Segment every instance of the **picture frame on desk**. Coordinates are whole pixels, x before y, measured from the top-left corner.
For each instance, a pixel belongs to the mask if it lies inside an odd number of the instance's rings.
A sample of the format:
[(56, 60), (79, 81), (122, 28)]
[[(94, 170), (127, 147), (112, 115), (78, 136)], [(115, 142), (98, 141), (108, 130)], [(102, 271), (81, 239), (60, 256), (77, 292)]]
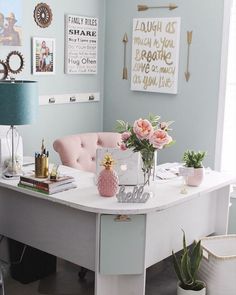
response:
[(55, 74), (55, 69), (56, 47), (56, 40), (53, 38), (51, 38), (33, 37), (32, 40), (32, 73), (35, 75), (48, 75)]

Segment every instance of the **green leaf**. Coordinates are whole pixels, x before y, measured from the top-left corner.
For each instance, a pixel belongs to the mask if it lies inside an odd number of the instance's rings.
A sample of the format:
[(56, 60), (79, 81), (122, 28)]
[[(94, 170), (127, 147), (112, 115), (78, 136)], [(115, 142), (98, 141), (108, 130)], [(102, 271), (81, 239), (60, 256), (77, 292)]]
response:
[(202, 166), (202, 162), (206, 155), (206, 152), (201, 152), (203, 151), (196, 152), (192, 150), (186, 150), (183, 156), (183, 160), (185, 164), (186, 168), (187, 167), (201, 168)]
[(183, 274), (179, 263), (175, 253), (172, 251), (173, 262), (175, 271), (177, 276), (179, 280), (182, 284), (185, 284)]
[(186, 283), (191, 285), (193, 282), (193, 278), (191, 274), (191, 266), (189, 254), (188, 250), (186, 251), (185, 251), (182, 257), (181, 262), (181, 266), (182, 272), (186, 280)]
[(175, 139), (174, 141), (173, 139), (170, 143), (165, 145), (164, 147), (167, 148), (165, 147), (170, 147), (176, 143)]
[(192, 257), (191, 261), (192, 273), (193, 277), (195, 278), (196, 275), (200, 265), (201, 259), (202, 261), (203, 253), (201, 245), (201, 241), (199, 239), (198, 243), (195, 244), (192, 252)]
[(186, 240), (185, 233), (183, 229), (182, 228), (183, 236), (183, 246), (184, 252), (189, 251), (187, 249)]
[(166, 122), (169, 129), (169, 125), (170, 126), (175, 122), (173, 121), (168, 121)]
[(148, 119), (154, 128), (155, 127), (156, 127), (160, 118), (161, 117), (150, 113), (148, 117)]
[(128, 125), (125, 121), (121, 120), (117, 120), (117, 123), (115, 129), (117, 132), (122, 133), (128, 130)]

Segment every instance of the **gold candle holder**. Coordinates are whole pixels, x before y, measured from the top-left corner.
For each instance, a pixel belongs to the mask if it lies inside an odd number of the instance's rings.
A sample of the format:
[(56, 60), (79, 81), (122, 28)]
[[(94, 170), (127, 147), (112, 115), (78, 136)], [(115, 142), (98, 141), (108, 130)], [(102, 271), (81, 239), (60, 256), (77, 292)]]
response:
[(47, 178), (49, 174), (49, 161), (48, 157), (44, 155), (42, 157), (41, 155), (35, 158), (35, 177), (38, 178)]

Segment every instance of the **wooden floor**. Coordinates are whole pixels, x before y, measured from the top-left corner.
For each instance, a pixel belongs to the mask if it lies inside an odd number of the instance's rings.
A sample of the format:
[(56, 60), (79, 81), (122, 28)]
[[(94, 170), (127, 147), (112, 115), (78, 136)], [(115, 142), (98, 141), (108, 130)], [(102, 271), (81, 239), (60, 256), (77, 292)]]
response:
[[(22, 284), (12, 279), (5, 270), (5, 295), (36, 295), (40, 294), (57, 295), (94, 295), (94, 272), (88, 272), (85, 280), (80, 280), (78, 277), (78, 273), (79, 267), (77, 266), (62, 260), (58, 260), (57, 272), (50, 276), (39, 281), (27, 284)], [(156, 265), (155, 265), (148, 269), (147, 274), (146, 295), (176, 295), (176, 287), (177, 281), (174, 273), (171, 259), (168, 259)]]

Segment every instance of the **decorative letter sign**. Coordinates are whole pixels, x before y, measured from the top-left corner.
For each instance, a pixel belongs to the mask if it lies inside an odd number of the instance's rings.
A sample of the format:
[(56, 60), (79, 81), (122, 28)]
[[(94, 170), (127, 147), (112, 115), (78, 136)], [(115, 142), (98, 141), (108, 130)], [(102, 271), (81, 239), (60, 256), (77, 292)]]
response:
[(65, 69), (67, 74), (97, 74), (97, 53), (98, 31), (98, 18), (88, 17), (84, 17), (72, 15), (66, 15), (66, 48)]
[(133, 20), (132, 60), (131, 83), (131, 90), (177, 94), (178, 71), (179, 51), (180, 25), (180, 18), (139, 18)]

